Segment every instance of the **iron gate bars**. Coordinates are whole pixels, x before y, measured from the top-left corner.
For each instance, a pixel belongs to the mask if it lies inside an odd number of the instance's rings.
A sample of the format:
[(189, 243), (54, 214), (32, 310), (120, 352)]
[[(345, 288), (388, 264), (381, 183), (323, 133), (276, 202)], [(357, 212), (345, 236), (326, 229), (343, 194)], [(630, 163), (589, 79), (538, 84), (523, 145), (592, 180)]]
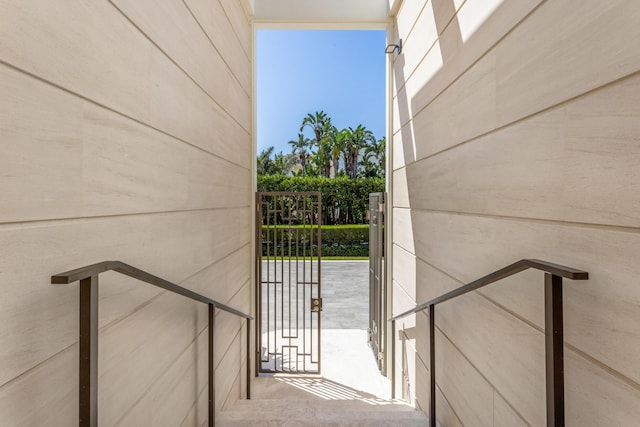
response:
[[(563, 277), (573, 280), (588, 280), (590, 273), (569, 267), (535, 259), (523, 259), (510, 265), (442, 295), (395, 316), (389, 319), (391, 323), (393, 338), (391, 351), (395, 359), (395, 322), (400, 319), (419, 312), (428, 309), (429, 327), (429, 350), (430, 354), (429, 369), (430, 380), (429, 417), (429, 427), (436, 427), (436, 391), (435, 328), (435, 309), (436, 305), (476, 290), (530, 268), (545, 271), (545, 299), (544, 303), (545, 319), (545, 353), (546, 375), (546, 399), (547, 427), (561, 427), (565, 426), (563, 335)], [(395, 398), (395, 361), (394, 359), (392, 370), (392, 398)]]
[(320, 373), (321, 364), (320, 335), (322, 302), (321, 295), (321, 194), (317, 192), (258, 192), (256, 196), (256, 310), (258, 321), (256, 337), (256, 372)]
[(386, 320), (387, 314), (386, 291), (386, 272), (383, 249), (384, 245), (384, 207), (385, 193), (370, 193), (369, 198), (369, 324), (368, 331), (369, 341), (380, 372), (386, 375), (386, 347), (385, 342), (387, 335), (387, 324)]

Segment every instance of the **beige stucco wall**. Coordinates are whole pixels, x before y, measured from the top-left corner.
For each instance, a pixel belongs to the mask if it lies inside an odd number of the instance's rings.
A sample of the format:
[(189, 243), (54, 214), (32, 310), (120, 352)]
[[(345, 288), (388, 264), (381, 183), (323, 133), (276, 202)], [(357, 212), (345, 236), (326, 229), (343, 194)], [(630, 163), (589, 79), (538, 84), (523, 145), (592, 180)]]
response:
[[(128, 0), (96, 1), (73, 0), (1, 1), (0, 5), (0, 426), (77, 426), (78, 285), (49, 285), (50, 275), (103, 260), (118, 259), (245, 311), (250, 311), (251, 231), (251, 29), (238, 0)], [(103, 426), (202, 425), (206, 417), (207, 354), (206, 307), (113, 273), (101, 275), (100, 298), (99, 421)], [(244, 388), (244, 324), (229, 314), (219, 314), (216, 321), (217, 409), (239, 398)]]
[[(565, 366), (567, 426), (634, 426), (640, 418), (640, 262), (640, 42), (640, 6), (637, 1), (493, 0), (404, 0), (395, 20), (395, 38), (403, 38), (403, 54), (394, 56), (393, 185), (393, 260), (394, 312), (399, 312), (522, 258), (538, 258), (587, 270), (592, 275), (588, 282), (565, 281)], [(543, 274), (527, 272), (436, 308), (437, 407), (442, 426), (545, 426)], [(421, 408), (428, 409), (428, 339), (425, 315), (403, 321), (406, 339), (397, 346), (399, 371), (397, 387)]]

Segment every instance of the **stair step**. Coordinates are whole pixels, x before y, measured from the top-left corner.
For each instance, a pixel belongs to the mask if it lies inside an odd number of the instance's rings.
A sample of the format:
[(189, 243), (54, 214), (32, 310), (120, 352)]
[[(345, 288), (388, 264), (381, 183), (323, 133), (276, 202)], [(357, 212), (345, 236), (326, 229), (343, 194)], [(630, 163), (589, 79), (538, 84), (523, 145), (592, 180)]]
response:
[(362, 401), (340, 400), (313, 400), (291, 399), (259, 399), (255, 400), (240, 400), (227, 410), (232, 411), (244, 411), (248, 409), (267, 409), (271, 408), (280, 411), (285, 411), (291, 408), (303, 408), (307, 410), (327, 409), (338, 410), (359, 410), (375, 412), (381, 411), (388, 412), (398, 412), (402, 411), (407, 412), (415, 412), (414, 408), (405, 404), (400, 402), (382, 401), (375, 403)]
[(254, 426), (402, 426), (426, 426), (426, 416), (421, 412), (401, 403), (381, 400), (377, 403), (364, 401), (338, 400), (265, 399), (256, 400), (240, 400), (231, 407), (220, 413), (217, 419), (218, 425), (235, 427)]

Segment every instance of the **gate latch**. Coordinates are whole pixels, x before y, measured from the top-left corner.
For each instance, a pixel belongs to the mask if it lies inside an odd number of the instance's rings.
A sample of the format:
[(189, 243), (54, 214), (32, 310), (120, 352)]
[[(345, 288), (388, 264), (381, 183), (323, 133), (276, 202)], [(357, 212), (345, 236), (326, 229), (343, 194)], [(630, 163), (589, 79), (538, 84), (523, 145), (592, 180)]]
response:
[(318, 312), (322, 311), (322, 298), (312, 298), (311, 301), (311, 312)]

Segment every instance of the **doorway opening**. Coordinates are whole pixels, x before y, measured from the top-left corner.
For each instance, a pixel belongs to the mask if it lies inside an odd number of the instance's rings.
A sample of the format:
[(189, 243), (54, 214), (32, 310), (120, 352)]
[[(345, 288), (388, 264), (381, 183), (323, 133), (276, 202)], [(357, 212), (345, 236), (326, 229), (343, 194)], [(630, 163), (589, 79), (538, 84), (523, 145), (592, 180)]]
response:
[[(256, 337), (256, 372), (283, 374), (319, 374), (334, 381), (387, 398), (391, 387), (384, 375), (386, 350), (384, 328), (386, 312), (386, 286), (379, 287), (385, 277), (381, 261), (373, 268), (370, 262), (371, 215), (369, 194), (386, 193), (387, 76), (386, 31), (320, 30), (269, 30), (256, 31), (256, 168), (257, 172), (256, 223), (256, 313), (260, 322)], [(317, 206), (310, 210), (306, 204), (312, 193), (318, 193)], [(382, 257), (381, 235), (379, 239), (374, 257)], [(378, 204), (376, 218), (381, 218)]]

